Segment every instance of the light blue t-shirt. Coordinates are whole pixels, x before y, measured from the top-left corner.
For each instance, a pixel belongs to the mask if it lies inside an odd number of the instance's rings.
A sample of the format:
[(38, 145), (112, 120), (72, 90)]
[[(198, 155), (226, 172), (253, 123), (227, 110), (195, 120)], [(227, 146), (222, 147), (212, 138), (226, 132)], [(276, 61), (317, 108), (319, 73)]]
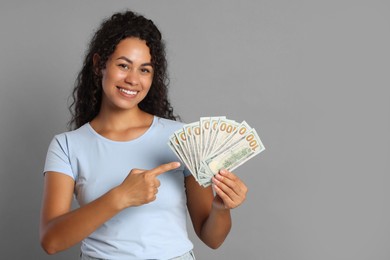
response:
[[(151, 126), (142, 136), (134, 140), (125, 142), (112, 141), (98, 134), (88, 123), (78, 129), (55, 136), (49, 147), (45, 165), (44, 172), (51, 171), (59, 172), (67, 175), (75, 180), (75, 188), (74, 192), (78, 202), (82, 206), (94, 200), (122, 182), (133, 168), (146, 169), (151, 169), (162, 164), (178, 160), (167, 144), (169, 138), (172, 133), (182, 127), (182, 123), (157, 117), (155, 117)], [(194, 247), (188, 237), (186, 228), (187, 214), (184, 178), (190, 174), (182, 165), (180, 168), (162, 174), (158, 177), (161, 183), (156, 200), (148, 204), (136, 207), (127, 208), (105, 223), (82, 242), (81, 249), (84, 254), (94, 257), (108, 259), (167, 259), (182, 255)]]

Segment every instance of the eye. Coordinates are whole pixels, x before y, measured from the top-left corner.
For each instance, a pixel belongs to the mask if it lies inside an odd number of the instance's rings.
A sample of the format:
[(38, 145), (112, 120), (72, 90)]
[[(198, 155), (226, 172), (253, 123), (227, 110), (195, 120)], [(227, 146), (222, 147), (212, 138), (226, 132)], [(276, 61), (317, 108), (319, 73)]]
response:
[(130, 67), (126, 64), (118, 64), (119, 67), (123, 69), (128, 70), (129, 68)]
[(152, 73), (152, 69), (146, 68), (141, 68), (140, 70), (142, 74), (151, 74)]

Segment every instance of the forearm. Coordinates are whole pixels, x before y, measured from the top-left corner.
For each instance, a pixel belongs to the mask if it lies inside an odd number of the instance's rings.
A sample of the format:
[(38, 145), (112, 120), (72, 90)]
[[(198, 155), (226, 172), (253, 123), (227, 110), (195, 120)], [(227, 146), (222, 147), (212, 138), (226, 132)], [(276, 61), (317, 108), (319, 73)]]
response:
[(209, 216), (203, 225), (199, 237), (205, 244), (214, 249), (218, 248), (224, 241), (229, 233), (232, 225), (230, 211), (229, 209), (215, 209), (213, 208), (210, 213)]
[(113, 203), (118, 195), (115, 189), (113, 189), (94, 201), (84, 206), (72, 211), (52, 219), (48, 221), (42, 220), (41, 229), (41, 245), (48, 254), (53, 254), (71, 247), (87, 237), (104, 223), (118, 213), (122, 209), (115, 203)]

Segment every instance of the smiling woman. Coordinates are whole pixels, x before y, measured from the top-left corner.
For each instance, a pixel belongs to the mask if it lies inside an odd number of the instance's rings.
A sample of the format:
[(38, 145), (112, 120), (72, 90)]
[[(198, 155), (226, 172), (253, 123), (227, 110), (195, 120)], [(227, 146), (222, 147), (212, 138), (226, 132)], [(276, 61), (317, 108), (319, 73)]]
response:
[[(137, 64), (142, 73), (143, 76), (149, 71), (152, 75), (152, 81), (150, 86), (150, 90), (143, 100), (139, 103), (139, 107), (146, 112), (161, 117), (176, 120), (176, 116), (173, 115), (173, 110), (167, 96), (167, 64), (165, 54), (165, 46), (160, 32), (153, 22), (132, 12), (114, 14), (111, 18), (104, 21), (101, 26), (92, 39), (86, 56), (84, 61), (84, 65), (78, 76), (73, 93), (73, 103), (71, 107), (74, 114), (69, 125), (74, 129), (79, 127), (95, 118), (99, 114), (102, 98), (102, 81), (103, 71), (107, 69), (108, 61), (112, 62), (116, 60), (117, 63), (112, 63), (121, 67), (125, 70), (134, 67), (133, 60), (125, 55), (126, 51), (121, 46), (126, 44), (128, 41), (133, 43), (137, 40), (143, 43), (143, 54), (147, 56), (144, 63)], [(117, 54), (119, 47), (124, 54)], [(141, 54), (133, 52), (134, 56)]]
[[(153, 77), (153, 68), (151, 62), (151, 57), (149, 49), (145, 42), (137, 38), (128, 38), (121, 41), (117, 46), (114, 52), (107, 61), (106, 68), (102, 70), (102, 84), (103, 90), (101, 110), (102, 112), (111, 107), (118, 109), (126, 109), (136, 114), (140, 112), (138, 105), (145, 97), (148, 93), (152, 83)], [(95, 53), (94, 60), (94, 64), (98, 63), (99, 56)]]
[[(153, 22), (140, 15), (129, 11), (115, 14), (104, 22), (93, 38), (82, 69), (78, 77), (73, 93), (74, 102), (71, 107), (74, 112), (71, 123), (75, 130), (55, 136), (50, 145), (45, 164), (45, 181), (40, 233), (42, 246), (47, 253), (52, 254), (66, 249), (82, 241), (82, 259), (195, 259), (192, 250), (193, 246), (187, 235), (186, 219), (188, 210), (195, 232), (204, 243), (213, 249), (219, 247), (228, 235), (231, 225), (230, 210), (244, 202), (247, 191), (245, 184), (233, 173), (222, 169), (213, 179), (215, 194), (211, 186), (204, 188), (200, 186), (186, 168), (179, 163), (167, 144), (169, 137), (184, 124), (177, 122), (167, 96), (166, 60), (161, 34)], [(80, 207), (74, 210), (69, 207), (75, 194)]]

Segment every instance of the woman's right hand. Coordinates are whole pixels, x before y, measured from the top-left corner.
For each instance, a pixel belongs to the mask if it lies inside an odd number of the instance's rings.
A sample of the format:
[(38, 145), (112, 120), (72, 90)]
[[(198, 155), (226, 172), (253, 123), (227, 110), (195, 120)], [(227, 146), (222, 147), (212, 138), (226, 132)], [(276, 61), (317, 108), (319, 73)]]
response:
[(126, 208), (132, 206), (138, 206), (149, 203), (155, 200), (158, 192), (158, 187), (160, 186), (160, 182), (157, 177), (163, 173), (170, 171), (179, 167), (181, 163), (177, 162), (172, 162), (170, 163), (164, 164), (150, 170), (136, 169), (132, 169), (128, 175), (122, 183), (117, 187), (117, 191), (118, 191), (120, 195), (121, 208)]

